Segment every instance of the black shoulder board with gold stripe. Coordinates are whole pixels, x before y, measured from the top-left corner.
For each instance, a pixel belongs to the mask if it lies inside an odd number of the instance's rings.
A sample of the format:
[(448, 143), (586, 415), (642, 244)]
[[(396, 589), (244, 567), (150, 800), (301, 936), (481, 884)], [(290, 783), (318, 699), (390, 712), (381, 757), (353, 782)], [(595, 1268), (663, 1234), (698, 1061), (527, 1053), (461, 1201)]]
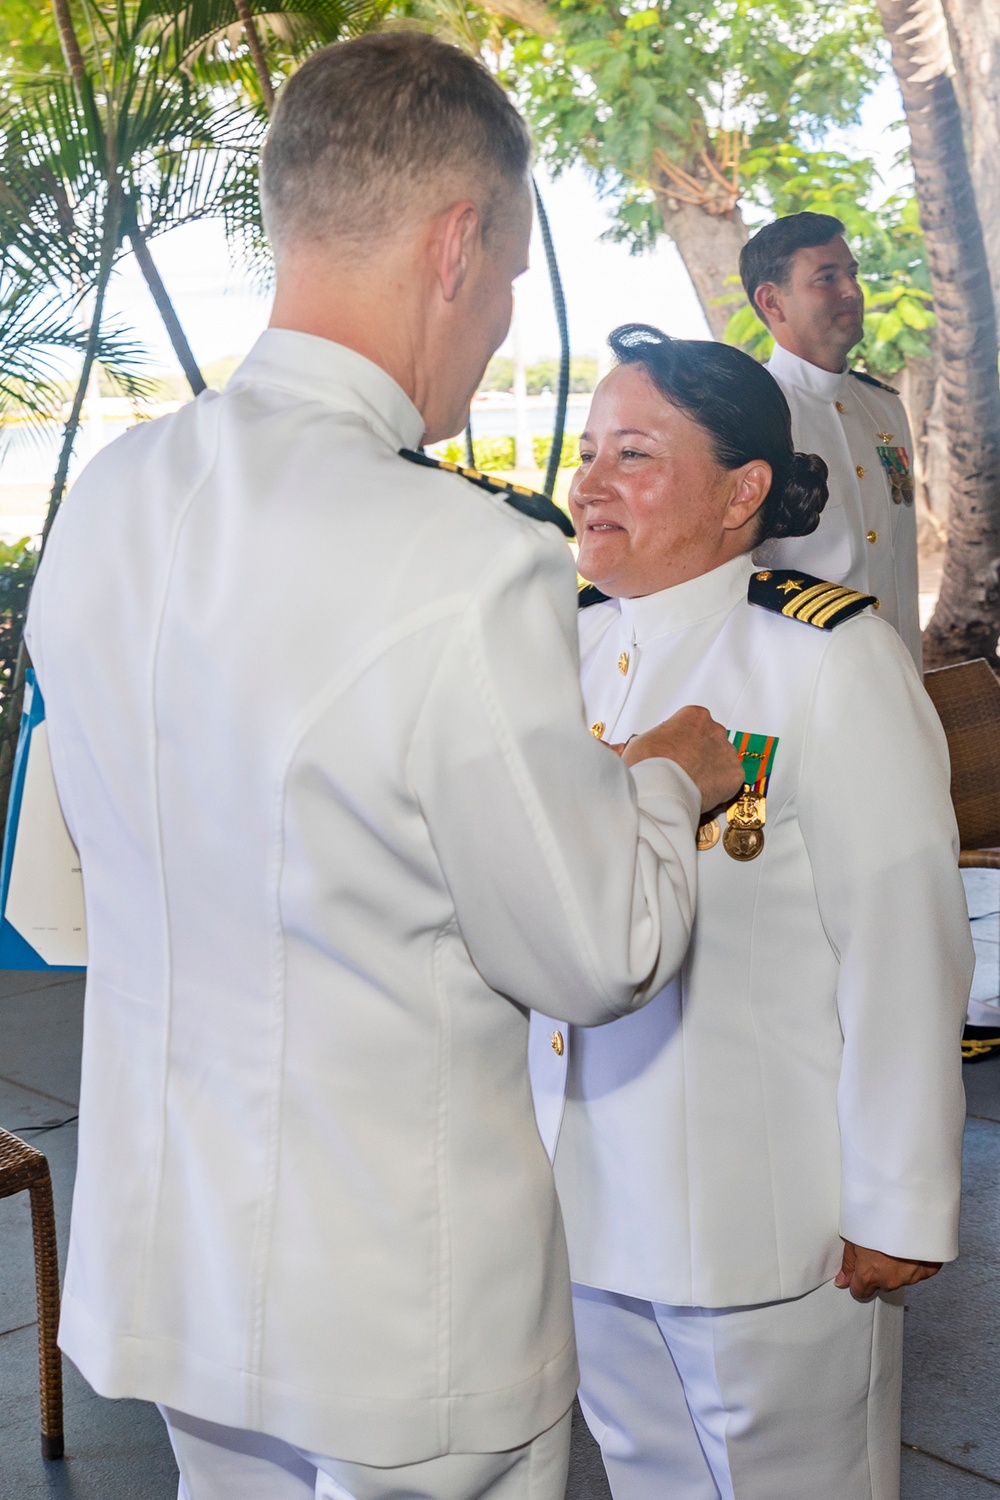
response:
[(584, 609), (602, 602), (606, 602), (609, 596), (605, 595), (593, 584), (583, 583), (578, 586), (578, 609)]
[(758, 571), (751, 576), (748, 588), (748, 599), (750, 603), (821, 629), (831, 630), (869, 606), (877, 603), (875, 597), (794, 570), (777, 569)]
[(533, 519), (552, 523), (559, 527), (567, 537), (575, 538), (575, 532), (569, 517), (545, 495), (524, 487), (481, 472), (472, 468), (437, 459), (423, 452), (403, 448), (399, 455), (413, 463), (457, 474), (484, 489), (499, 496), (515, 509)]
[(899, 395), (899, 391), (895, 388), (879, 380), (866, 372), (858, 370), (851, 370), (850, 374), (859, 380), (865, 383), (878, 388), (894, 395)]

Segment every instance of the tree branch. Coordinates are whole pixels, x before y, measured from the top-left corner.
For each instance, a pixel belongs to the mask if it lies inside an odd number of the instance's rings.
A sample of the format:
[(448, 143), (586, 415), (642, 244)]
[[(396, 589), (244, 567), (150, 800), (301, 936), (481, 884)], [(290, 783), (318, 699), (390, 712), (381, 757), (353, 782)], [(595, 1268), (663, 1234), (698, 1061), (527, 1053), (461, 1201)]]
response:
[(81, 97), (87, 77), (85, 63), (70, 13), (68, 0), (52, 0), (52, 7), (58, 30), (63, 54), (77, 90)]
[(242, 23), (268, 115), (273, 114), (275, 99), (273, 87), (262, 42), (252, 14), (248, 0), (235, 0), (236, 11)]
[(176, 355), (194, 396), (198, 396), (206, 388), (206, 384), (169, 296), (152, 258), (148, 245), (136, 219), (134, 206), (130, 204), (126, 223), (130, 242), (138, 264), (158, 310)]

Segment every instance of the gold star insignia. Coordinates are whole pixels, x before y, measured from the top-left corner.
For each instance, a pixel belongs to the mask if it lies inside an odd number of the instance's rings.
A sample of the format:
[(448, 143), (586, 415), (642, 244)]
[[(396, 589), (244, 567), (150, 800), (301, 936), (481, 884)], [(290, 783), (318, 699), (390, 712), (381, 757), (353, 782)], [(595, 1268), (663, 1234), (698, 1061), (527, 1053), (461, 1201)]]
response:
[(777, 590), (787, 595), (793, 592), (801, 590), (803, 584), (802, 580), (787, 579), (784, 583), (777, 585)]

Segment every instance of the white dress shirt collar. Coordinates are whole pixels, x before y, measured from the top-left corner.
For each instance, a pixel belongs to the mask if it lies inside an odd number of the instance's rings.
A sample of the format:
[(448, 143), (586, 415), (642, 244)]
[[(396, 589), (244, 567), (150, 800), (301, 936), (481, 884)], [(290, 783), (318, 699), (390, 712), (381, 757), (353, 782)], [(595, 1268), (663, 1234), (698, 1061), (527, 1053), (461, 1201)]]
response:
[(727, 613), (746, 596), (748, 580), (755, 567), (750, 555), (741, 555), (707, 573), (657, 593), (638, 598), (618, 600), (623, 624), (633, 643), (638, 644), (686, 627), (715, 615)]
[(394, 379), (384, 370), (355, 351), (324, 338), (291, 330), (270, 327), (261, 335), (228, 384), (230, 389), (243, 385), (262, 384), (277, 386), (304, 398), (328, 404), (332, 409), (356, 413), (372, 430), (395, 450), (418, 447), (424, 432), (424, 418)]
[(850, 371), (846, 368), (840, 372), (829, 372), (794, 354), (776, 343), (767, 367), (781, 385), (789, 385), (832, 403), (841, 398), (850, 376)]

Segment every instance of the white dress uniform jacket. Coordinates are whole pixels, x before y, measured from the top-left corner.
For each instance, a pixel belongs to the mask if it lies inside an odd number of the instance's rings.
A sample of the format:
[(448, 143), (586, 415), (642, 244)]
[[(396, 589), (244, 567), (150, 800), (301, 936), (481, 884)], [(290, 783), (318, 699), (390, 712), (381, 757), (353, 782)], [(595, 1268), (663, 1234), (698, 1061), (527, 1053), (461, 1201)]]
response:
[(886, 469), (876, 449), (883, 444), (905, 449), (912, 467), (913, 445), (905, 410), (899, 397), (846, 371), (836, 374), (822, 369), (776, 345), (766, 367), (782, 388), (791, 409), (793, 441), (797, 451), (818, 453), (829, 467), (829, 498), (816, 531), (812, 535), (768, 542), (755, 556), (762, 567), (797, 568), (877, 597), (879, 615), (898, 630), (919, 671), (923, 670), (919, 619), (916, 521), (914, 503), (894, 502)]
[(702, 703), (731, 730), (779, 736), (767, 798), (764, 851), (752, 862), (736, 862), (720, 842), (698, 856), (699, 899), (693, 942), (682, 971), (646, 1009), (596, 1033), (573, 1030), (559, 1057), (550, 1044), (555, 1021), (533, 1018), (530, 1068), (540, 1129), (554, 1160), (575, 1282), (655, 1302), (706, 1307), (742, 1306), (800, 1296), (835, 1275), (846, 1239), (902, 1257), (942, 1261), (956, 1256), (964, 1105), (959, 1045), (973, 965), (943, 731), (896, 632), (865, 612), (828, 633), (747, 602), (750, 559), (739, 558), (706, 575), (649, 597), (599, 604), (582, 613), (582, 677), (587, 713), (619, 742), (687, 702)]
[(208, 394), (162, 421), (137, 427), (95, 459), (73, 490), (54, 529), (32, 602), (28, 637), (47, 706), (56, 786), (83, 864), (89, 945), (79, 1161), (61, 1332), (62, 1346), (101, 1394), (144, 1397), (224, 1425), (261, 1430), (313, 1451), (363, 1463), (401, 1465), (448, 1452), (501, 1450), (527, 1442), (567, 1410), (577, 1381), (565, 1249), (551, 1171), (533, 1122), (526, 1061), (529, 1006), (542, 1004), (581, 1025), (608, 1021), (662, 986), (685, 952), (693, 911), (698, 790), (681, 769), (661, 759), (631, 775), (586, 732), (579, 693), (574, 568), (563, 538), (456, 476), (414, 466), (396, 452), (421, 441), (422, 417), (388, 374), (349, 350), (303, 334), (267, 331), (222, 396)]

